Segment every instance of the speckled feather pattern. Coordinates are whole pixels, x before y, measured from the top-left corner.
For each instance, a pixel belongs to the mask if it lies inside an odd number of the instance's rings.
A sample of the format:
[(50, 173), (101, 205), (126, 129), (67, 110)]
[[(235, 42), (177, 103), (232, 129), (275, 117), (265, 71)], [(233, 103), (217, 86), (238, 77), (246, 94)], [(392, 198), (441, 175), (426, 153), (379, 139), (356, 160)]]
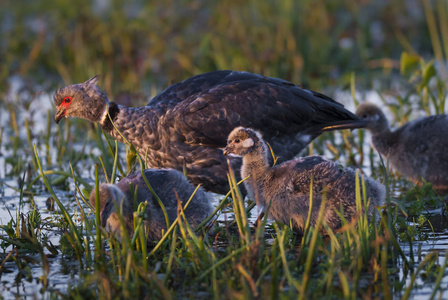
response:
[[(307, 219), (309, 209), (311, 178), (313, 178), (313, 208), (311, 218), (311, 224), (315, 224), (317, 219), (323, 192), (325, 189), (327, 198), (327, 203), (325, 211), (324, 219), (333, 229), (341, 226), (340, 219), (336, 212), (342, 208), (346, 219), (350, 220), (356, 213), (355, 195), (356, 171), (352, 169), (344, 167), (334, 162), (319, 156), (311, 156), (307, 157), (295, 159), (284, 163), (272, 169), (269, 176), (271, 185), (279, 188), (276, 190), (264, 189), (264, 199), (272, 199), (271, 209), (270, 214), (276, 219), (288, 224), (291, 218), (301, 232)], [(369, 208), (368, 215), (372, 215), (374, 208), (383, 204), (385, 197), (385, 189), (380, 183), (370, 177), (366, 177), (365, 180), (367, 188), (368, 198), (371, 202)]]
[[(195, 184), (202, 183), (205, 189), (222, 194), (228, 193), (228, 184), (227, 177), (228, 167), (220, 149), (226, 145), (226, 139), (231, 130), (238, 126), (246, 126), (261, 130), (282, 162), (299, 154), (310, 141), (322, 133), (324, 127), (338, 124), (342, 128), (356, 128), (364, 126), (365, 122), (343, 108), (343, 106), (328, 97), (318, 93), (302, 89), (292, 83), (276, 78), (271, 78), (245, 72), (227, 71), (216, 71), (195, 76), (177, 84), (172, 85), (152, 100), (147, 106), (135, 108), (120, 106), (114, 120), (115, 125), (136, 148), (143, 158), (147, 153), (147, 161), (150, 167), (174, 168), (180, 170), (186, 165), (189, 179)], [(108, 102), (104, 92), (79, 98), (83, 105), (92, 109), (98, 99)], [(113, 137), (123, 142), (120, 135), (113, 127), (102, 124), (103, 128)], [(230, 158), (231, 166), (238, 169), (241, 164), (241, 158)], [(56, 104), (64, 93), (58, 91), (55, 100)], [(79, 113), (77, 117), (98, 121)], [(100, 89), (89, 84), (90, 89), (96, 91)], [(71, 89), (77, 89), (80, 85), (73, 85)], [(89, 89), (83, 85), (83, 90)]]
[[(257, 132), (243, 128), (236, 128), (229, 136), (227, 150), (243, 157), (243, 163), (241, 171), (243, 177), (250, 176), (245, 182), (248, 195), (257, 201), (263, 207), (270, 205), (270, 218), (289, 224), (291, 219), (297, 233), (301, 233), (308, 216), (310, 199), (311, 178), (313, 178), (313, 207), (310, 221), (312, 225), (316, 223), (324, 189), (327, 194), (327, 201), (324, 219), (333, 230), (341, 226), (341, 221), (335, 210), (343, 209), (344, 216), (349, 220), (356, 214), (356, 198), (355, 193), (356, 171), (342, 166), (321, 156), (312, 156), (294, 159), (271, 168), (267, 162), (267, 148)], [(368, 215), (372, 215), (375, 207), (383, 204), (385, 199), (385, 187), (377, 181), (369, 177), (365, 177), (367, 197), (371, 202), (369, 208)], [(254, 141), (253, 147), (242, 149), (241, 142), (235, 144), (235, 139), (244, 140), (251, 137)], [(243, 129), (246, 133), (240, 134)]]
[[(134, 230), (133, 225), (134, 199), (132, 195), (137, 198), (137, 203), (148, 202), (146, 210), (146, 218), (144, 225), (148, 234), (148, 241), (153, 241), (161, 238), (162, 229), (166, 230), (166, 224), (164, 215), (159, 205), (147, 187), (140, 172), (135, 172), (120, 180), (116, 185), (104, 184), (100, 185), (100, 202), (102, 226), (108, 231), (114, 233), (119, 237), (121, 236), (120, 223), (116, 212), (115, 201), (121, 209), (125, 226), (130, 235)], [(184, 205), (193, 193), (195, 189), (178, 170), (167, 169), (146, 169), (144, 173), (155, 192), (162, 201), (166, 209), (169, 221), (173, 222), (177, 216), (178, 203), (174, 189), (177, 193), (179, 198)], [(196, 193), (185, 212), (188, 222), (194, 227), (200, 223), (212, 212), (213, 208), (206, 194), (201, 187)], [(90, 203), (95, 207), (95, 190), (93, 190), (90, 197)]]
[[(385, 157), (389, 159), (390, 166), (404, 176), (415, 182), (421, 182), (422, 178), (432, 183), (435, 188), (444, 192), (448, 191), (448, 153), (446, 150), (448, 147), (448, 115), (437, 115), (421, 118), (408, 123), (393, 131), (389, 129), (387, 120), (383, 112), (375, 105), (368, 103), (364, 103), (357, 109), (357, 114), (362, 115), (368, 120), (372, 120), (367, 127), (371, 133), (373, 147)], [(382, 128), (380, 131), (378, 127)]]

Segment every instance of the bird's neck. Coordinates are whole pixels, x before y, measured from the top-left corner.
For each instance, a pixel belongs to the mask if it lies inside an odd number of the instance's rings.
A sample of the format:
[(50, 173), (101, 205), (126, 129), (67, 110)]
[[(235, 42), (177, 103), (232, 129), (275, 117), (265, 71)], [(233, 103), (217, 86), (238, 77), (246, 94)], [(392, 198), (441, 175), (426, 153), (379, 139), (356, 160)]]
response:
[(249, 197), (253, 198), (253, 200), (259, 199), (262, 203), (260, 204), (264, 205), (263, 191), (259, 188), (263, 185), (261, 183), (269, 172), (270, 167), (268, 162), (266, 145), (261, 146), (263, 147), (258, 147), (253, 151), (243, 156), (243, 161), (241, 170), (241, 174), (243, 179), (249, 176), (251, 177), (245, 180), (245, 184), (247, 188)]
[(247, 173), (247, 176), (255, 173), (259, 173), (261, 174), (266, 171), (269, 167), (266, 157), (265, 156), (262, 160), (260, 156), (245, 156), (243, 159), (243, 163), (244, 173)]
[(269, 165), (267, 155), (267, 148), (266, 144), (258, 142), (259, 144), (255, 145), (254, 149), (252, 150), (248, 153), (244, 155), (243, 156), (243, 166), (245, 165), (251, 169), (253, 171), (266, 171), (269, 167)]
[(99, 120), (99, 122), (103, 130), (110, 134), (115, 130), (114, 125), (117, 126), (116, 122), (121, 109), (123, 109), (124, 108), (120, 106), (113, 102), (108, 102), (105, 107), (103, 111)]
[(373, 132), (371, 133), (372, 139), (372, 143), (375, 149), (380, 153), (385, 156), (388, 156), (391, 148), (393, 145), (395, 139), (394, 136), (393, 132), (391, 132), (388, 128), (380, 132)]
[[(110, 102), (106, 102), (104, 105), (104, 107), (98, 113), (94, 121), (95, 121), (99, 122), (102, 126), (108, 121), (110, 124), (109, 116), (110, 104), (111, 104)], [(115, 104), (114, 102), (113, 104)]]

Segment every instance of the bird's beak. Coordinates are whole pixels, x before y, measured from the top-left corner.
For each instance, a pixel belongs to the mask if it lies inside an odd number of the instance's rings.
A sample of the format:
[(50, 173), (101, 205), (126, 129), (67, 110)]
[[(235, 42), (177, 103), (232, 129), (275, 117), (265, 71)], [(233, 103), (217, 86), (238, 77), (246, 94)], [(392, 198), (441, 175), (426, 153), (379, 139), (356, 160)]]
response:
[(66, 108), (64, 107), (59, 107), (58, 106), (57, 111), (55, 115), (55, 118), (54, 119), (57, 124), (59, 123), (61, 119), (65, 116), (66, 112)]
[(233, 150), (231, 146), (230, 148), (230, 145), (226, 147), (223, 149), (223, 155), (226, 156), (231, 153), (233, 153)]

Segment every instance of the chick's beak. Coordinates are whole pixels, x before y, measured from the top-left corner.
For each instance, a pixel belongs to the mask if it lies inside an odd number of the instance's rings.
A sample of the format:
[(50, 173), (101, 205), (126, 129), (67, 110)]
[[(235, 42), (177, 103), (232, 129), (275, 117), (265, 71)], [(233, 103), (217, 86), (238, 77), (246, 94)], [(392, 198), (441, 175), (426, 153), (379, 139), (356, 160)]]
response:
[(226, 146), (223, 150), (223, 155), (226, 156), (231, 153), (233, 153), (233, 147), (232, 149), (231, 145)]
[(66, 111), (65, 107), (58, 107), (54, 118), (55, 122), (58, 124), (63, 117), (65, 116), (66, 112)]

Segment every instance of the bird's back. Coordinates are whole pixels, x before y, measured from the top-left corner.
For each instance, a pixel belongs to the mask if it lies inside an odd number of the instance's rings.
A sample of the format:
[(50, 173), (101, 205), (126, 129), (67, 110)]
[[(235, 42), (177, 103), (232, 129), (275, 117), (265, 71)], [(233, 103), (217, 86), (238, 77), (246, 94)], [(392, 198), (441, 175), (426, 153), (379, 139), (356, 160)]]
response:
[[(143, 172), (154, 191), (164, 204), (171, 223), (177, 216), (178, 198), (184, 205), (193, 193), (196, 188), (188, 182), (181, 172), (171, 169), (147, 169)], [(148, 201), (148, 207), (151, 211), (151, 218), (155, 218), (160, 222), (165, 222), (164, 216), (157, 201), (148, 188), (140, 172), (136, 171), (119, 181), (117, 185), (124, 194), (131, 199), (137, 187), (137, 192), (136, 199), (138, 199), (137, 203)], [(201, 189), (199, 189), (186, 211), (185, 211), (187, 218), (191, 218), (192, 223), (196, 224), (198, 220), (203, 220), (211, 211), (211, 205), (205, 192)], [(131, 193), (131, 187), (133, 190)]]
[[(240, 126), (253, 128), (261, 130), (265, 138), (271, 141), (287, 137), (282, 141), (278, 141), (285, 145), (301, 142), (301, 149), (309, 142), (328, 127), (335, 126), (357, 127), (364, 126), (366, 123), (350, 112), (344, 109), (341, 104), (326, 96), (319, 93), (303, 89), (292, 83), (284, 80), (246, 72), (230, 71), (215, 71), (194, 76), (186, 80), (169, 87), (149, 102), (149, 106), (166, 108), (166, 113), (161, 122), (164, 127), (174, 127), (185, 135), (186, 143), (216, 147), (224, 147), (227, 136), (233, 128)], [(311, 135), (306, 141), (286, 141), (295, 138), (298, 133)]]
[(425, 117), (408, 123), (391, 133), (391, 148), (389, 154), (390, 161), (393, 167), (399, 171), (402, 175), (418, 180), (422, 177), (436, 185), (448, 185), (448, 152), (446, 151), (448, 144), (448, 115), (436, 115)]
[[(300, 158), (289, 161), (273, 169), (271, 186), (272, 190), (270, 198), (274, 201), (278, 201), (279, 205), (272, 206), (275, 210), (271, 212), (276, 218), (286, 222), (290, 221), (286, 218), (293, 218), (300, 228), (303, 224), (301, 219), (306, 219), (309, 210), (311, 190), (311, 185), (313, 192), (313, 209), (311, 215), (311, 224), (316, 222), (323, 195), (326, 194), (327, 202), (324, 217), (326, 221), (332, 228), (336, 228), (340, 226), (340, 219), (336, 211), (343, 209), (345, 217), (349, 219), (356, 214), (356, 206), (355, 202), (356, 196), (356, 170), (349, 168), (345, 168), (337, 163), (320, 156), (307, 156), (309, 157)], [(365, 178), (367, 198), (372, 201), (368, 211), (369, 217), (373, 212), (376, 206), (383, 204), (385, 197), (385, 189), (380, 183), (369, 177)], [(359, 179), (360, 189), (362, 184), (361, 175)]]

